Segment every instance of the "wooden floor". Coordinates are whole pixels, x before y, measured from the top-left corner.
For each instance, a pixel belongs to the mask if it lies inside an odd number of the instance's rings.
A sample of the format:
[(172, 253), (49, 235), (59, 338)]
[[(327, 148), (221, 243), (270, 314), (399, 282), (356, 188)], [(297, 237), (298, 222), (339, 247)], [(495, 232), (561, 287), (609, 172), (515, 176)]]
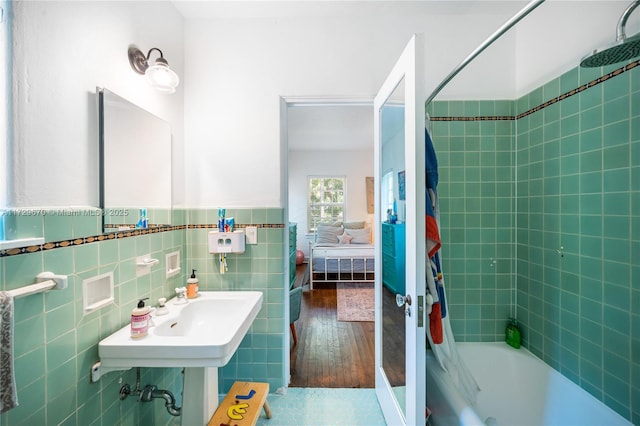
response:
[[(292, 346), (290, 354), (291, 376), (291, 387), (359, 388), (375, 388), (375, 322), (349, 322), (337, 321), (337, 302), (335, 285), (328, 284), (316, 284), (313, 291), (309, 291), (307, 263), (297, 267), (297, 277), (293, 287), (303, 286), (303, 293), (300, 318), (295, 324), (298, 337), (298, 345)], [(383, 292), (383, 366), (389, 382), (394, 386), (405, 384), (404, 323), (404, 312), (395, 306), (395, 295), (384, 287)]]
[[(374, 322), (347, 322), (337, 321), (337, 303), (335, 286), (325, 285), (323, 289), (319, 285), (310, 292), (308, 284), (303, 291), (300, 319), (296, 323), (298, 345), (291, 349), (291, 387), (364, 388), (375, 388), (374, 362), (375, 358), (374, 345)], [(299, 278), (295, 285), (304, 280)], [(300, 273), (305, 274), (303, 269)]]

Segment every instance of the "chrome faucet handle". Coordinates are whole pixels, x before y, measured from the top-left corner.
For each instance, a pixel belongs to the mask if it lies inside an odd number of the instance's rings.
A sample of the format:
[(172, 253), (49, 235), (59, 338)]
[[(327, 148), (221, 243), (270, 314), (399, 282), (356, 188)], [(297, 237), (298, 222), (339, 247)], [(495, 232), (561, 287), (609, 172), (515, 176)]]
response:
[(160, 297), (158, 300), (158, 306), (155, 311), (158, 316), (167, 314), (169, 311), (166, 305), (166, 301), (167, 301), (165, 297)]
[(181, 304), (183, 303), (187, 303), (186, 294), (186, 287), (178, 287), (174, 289), (177, 296), (175, 303)]

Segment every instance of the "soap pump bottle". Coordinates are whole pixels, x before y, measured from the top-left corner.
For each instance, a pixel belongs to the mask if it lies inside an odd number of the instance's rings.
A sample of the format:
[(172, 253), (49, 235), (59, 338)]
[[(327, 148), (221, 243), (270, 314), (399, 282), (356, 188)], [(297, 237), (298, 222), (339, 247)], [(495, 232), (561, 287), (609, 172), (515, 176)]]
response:
[(506, 343), (513, 347), (517, 349), (520, 348), (521, 339), (521, 335), (516, 322), (515, 318), (510, 318), (510, 323), (506, 329)]
[(190, 277), (187, 281), (187, 298), (190, 299), (196, 298), (198, 295), (198, 287), (199, 281), (195, 274), (196, 270), (192, 268), (192, 273)]
[(144, 300), (148, 299), (146, 298), (139, 300), (136, 308), (132, 310), (131, 317), (131, 337), (135, 339), (136, 338), (141, 338), (147, 335), (149, 326), (150, 318), (150, 307), (145, 305)]

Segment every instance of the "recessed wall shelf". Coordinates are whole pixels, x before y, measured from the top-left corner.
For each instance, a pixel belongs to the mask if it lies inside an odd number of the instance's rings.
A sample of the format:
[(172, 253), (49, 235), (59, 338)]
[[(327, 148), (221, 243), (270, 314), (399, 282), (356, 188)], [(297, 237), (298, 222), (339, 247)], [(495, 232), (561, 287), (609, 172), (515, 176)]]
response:
[(165, 255), (166, 263), (166, 278), (168, 278), (176, 275), (180, 272), (181, 268), (180, 263), (180, 250), (175, 252), (169, 253)]
[(103, 274), (82, 281), (83, 289), (83, 308), (85, 313), (90, 313), (114, 302), (114, 284), (113, 271)]

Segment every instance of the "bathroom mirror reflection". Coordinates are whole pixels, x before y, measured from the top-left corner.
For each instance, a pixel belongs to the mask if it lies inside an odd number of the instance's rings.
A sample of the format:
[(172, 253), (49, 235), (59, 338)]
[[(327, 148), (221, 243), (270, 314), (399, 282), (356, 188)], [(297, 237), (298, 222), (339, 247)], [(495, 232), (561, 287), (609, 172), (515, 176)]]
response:
[(378, 215), (383, 215), (380, 219), (381, 229), (377, 232), (381, 235), (382, 269), (382, 316), (383, 320), (382, 333), (382, 365), (397, 402), (404, 412), (406, 395), (405, 350), (406, 337), (404, 309), (396, 306), (396, 294), (405, 295), (405, 199), (403, 178), (405, 167), (405, 121), (404, 78), (394, 90), (391, 96), (385, 103), (380, 112), (381, 122), (381, 177)]
[(100, 205), (103, 215), (103, 232), (112, 232), (125, 229), (167, 226), (171, 225), (171, 172), (171, 129), (168, 123), (107, 89), (98, 88), (99, 115), (100, 171)]

